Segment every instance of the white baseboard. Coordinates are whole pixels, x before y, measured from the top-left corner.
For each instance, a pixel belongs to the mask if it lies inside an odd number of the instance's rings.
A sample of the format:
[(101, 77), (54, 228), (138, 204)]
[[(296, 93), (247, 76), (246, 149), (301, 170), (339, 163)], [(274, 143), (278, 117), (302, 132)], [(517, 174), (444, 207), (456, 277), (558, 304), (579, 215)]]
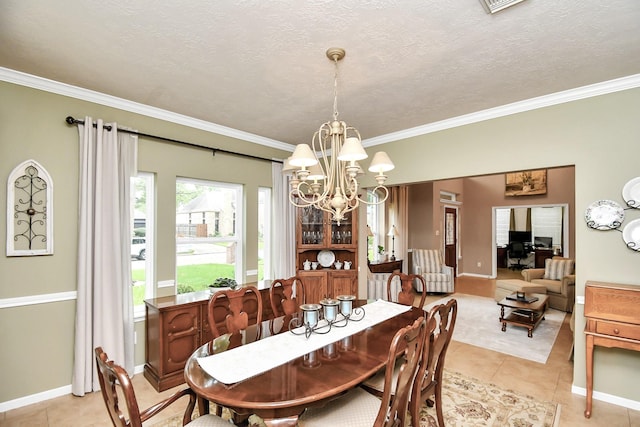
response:
[(471, 277), (475, 277), (489, 279), (496, 278), (493, 276), (489, 275), (485, 275), (469, 273), (460, 273), (462, 274), (458, 274), (458, 277), (466, 276)]
[[(640, 410), (640, 402), (596, 391), (593, 391), (593, 399), (613, 404), (619, 406), (638, 411)], [(577, 395), (586, 396), (586, 388), (572, 385), (572, 393)]]
[[(0, 413), (30, 405), (66, 395), (71, 394), (72, 392), (72, 384), (61, 387), (23, 397), (4, 402), (0, 402)], [(134, 374), (136, 375), (143, 372), (144, 365), (139, 365), (134, 368)]]

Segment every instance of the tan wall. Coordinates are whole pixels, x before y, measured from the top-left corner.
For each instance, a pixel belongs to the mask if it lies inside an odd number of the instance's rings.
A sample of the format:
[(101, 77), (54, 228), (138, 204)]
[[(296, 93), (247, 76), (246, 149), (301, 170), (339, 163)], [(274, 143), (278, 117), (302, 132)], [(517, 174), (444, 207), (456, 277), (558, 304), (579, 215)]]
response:
[[(0, 200), (6, 201), (6, 180), (11, 170), (24, 160), (35, 159), (49, 171), (54, 184), (54, 254), (50, 256), (22, 257), (0, 256), (1, 285), (0, 300), (21, 297), (28, 298), (41, 295), (76, 291), (77, 224), (78, 208), (78, 129), (64, 122), (67, 114), (82, 119), (87, 115), (138, 129), (142, 132), (268, 158), (284, 158), (290, 153), (128, 112), (0, 81), (0, 179)], [(271, 163), (221, 154), (212, 157), (211, 152), (140, 138), (138, 163), (139, 170), (156, 173), (157, 206), (156, 237), (156, 281), (175, 279), (175, 177), (186, 177), (244, 184), (246, 216), (244, 226), (246, 249), (240, 261), (246, 270), (258, 270), (257, 220), (258, 186), (271, 187)], [(4, 308), (0, 308), (0, 377), (4, 386), (0, 388), (0, 403), (71, 385), (74, 335), (75, 301), (60, 302)], [(144, 323), (137, 323), (136, 365), (144, 364)], [(2, 242), (6, 242), (6, 208), (0, 210), (0, 234)], [(243, 280), (255, 280), (256, 276), (245, 276)], [(42, 362), (46, 353), (47, 363)]]
[[(572, 166), (564, 168), (551, 168), (547, 170), (547, 194), (535, 196), (511, 197), (504, 196), (504, 187), (505, 179), (504, 174), (478, 177), (465, 179), (465, 202), (462, 206), (462, 210), (466, 213), (461, 228), (464, 235), (464, 244), (462, 248), (462, 272), (483, 275), (491, 275), (493, 266), (492, 227), (492, 208), (502, 206), (518, 206), (560, 204), (567, 204), (569, 209), (569, 230), (568, 255), (572, 256), (575, 249), (575, 191), (574, 180), (575, 170)], [(477, 267), (477, 262), (481, 262), (481, 267)]]

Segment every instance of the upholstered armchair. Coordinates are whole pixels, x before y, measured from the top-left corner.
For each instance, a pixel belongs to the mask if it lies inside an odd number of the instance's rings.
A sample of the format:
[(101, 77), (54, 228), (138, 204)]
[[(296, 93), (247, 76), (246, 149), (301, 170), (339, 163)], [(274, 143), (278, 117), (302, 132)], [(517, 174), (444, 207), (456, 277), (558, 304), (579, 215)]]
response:
[[(368, 269), (367, 288), (367, 298), (375, 300), (381, 299), (386, 300), (388, 299), (387, 284), (388, 280), (392, 273), (373, 273)], [(396, 295), (397, 296), (401, 289), (401, 283), (398, 277), (394, 277), (391, 286), (392, 296)]]
[[(426, 284), (426, 292), (449, 293), (454, 293), (454, 285), (453, 268), (445, 265), (443, 259), (442, 253), (436, 249), (412, 249), (412, 273), (423, 276)], [(420, 282), (416, 281), (415, 286), (417, 291), (422, 291), (422, 286)]]
[(547, 294), (549, 297), (549, 307), (566, 312), (572, 312), (575, 300), (575, 276), (574, 271), (575, 265), (573, 259), (555, 256), (545, 260), (545, 268), (540, 268), (526, 269), (521, 272), (525, 281), (540, 285), (544, 285), (547, 289)]

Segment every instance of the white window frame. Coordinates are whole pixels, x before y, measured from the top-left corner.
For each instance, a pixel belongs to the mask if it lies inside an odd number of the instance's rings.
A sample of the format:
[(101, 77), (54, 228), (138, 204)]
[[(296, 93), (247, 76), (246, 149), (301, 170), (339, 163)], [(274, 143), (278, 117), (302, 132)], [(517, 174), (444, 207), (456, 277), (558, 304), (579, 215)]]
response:
[[(272, 190), (268, 187), (258, 187), (259, 197), (262, 196), (263, 204), (258, 203), (258, 207), (259, 211), (258, 216), (259, 221), (258, 226), (258, 236), (260, 232), (260, 227), (262, 227), (263, 245), (262, 253), (263, 267), (263, 275), (264, 279), (273, 279), (272, 266), (272, 255), (271, 251), (272, 237), (272, 219), (271, 215), (273, 203), (272, 198)], [(260, 223), (260, 217), (262, 217), (262, 221)], [(260, 250), (258, 246), (258, 254)]]
[[(144, 299), (155, 298), (155, 259), (154, 244), (155, 236), (154, 232), (155, 228), (155, 213), (154, 209), (155, 203), (155, 174), (147, 172), (138, 172), (136, 179), (144, 179), (146, 184), (145, 224), (145, 242), (146, 246), (145, 267), (145, 294)], [(136, 319), (145, 317), (145, 303), (134, 306), (134, 318)], [(132, 202), (135, 193), (135, 187), (132, 179), (131, 184), (131, 192)], [(133, 225), (134, 217), (133, 213), (134, 205), (130, 202), (131, 216), (131, 222)], [(131, 232), (133, 236), (133, 227)]]

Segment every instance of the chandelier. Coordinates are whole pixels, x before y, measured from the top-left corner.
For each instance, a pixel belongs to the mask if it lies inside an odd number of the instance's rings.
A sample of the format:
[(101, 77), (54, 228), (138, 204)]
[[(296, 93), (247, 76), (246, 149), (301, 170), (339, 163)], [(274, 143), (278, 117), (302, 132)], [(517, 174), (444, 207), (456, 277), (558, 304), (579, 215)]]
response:
[[(338, 61), (344, 58), (346, 51), (340, 48), (329, 48), (325, 54), (335, 65), (334, 86), (333, 119), (322, 124), (313, 136), (311, 146), (307, 144), (298, 144), (293, 153), (284, 163), (283, 173), (291, 173), (289, 201), (297, 207), (313, 207), (330, 213), (333, 220), (339, 225), (345, 218), (345, 214), (356, 209), (360, 203), (372, 204), (358, 195), (359, 184), (356, 176), (365, 174), (358, 162), (368, 157), (362, 145), (360, 133), (353, 127), (338, 119), (337, 96)], [(379, 195), (375, 204), (383, 203), (388, 197), (388, 190), (384, 183), (387, 177), (384, 173), (395, 168), (386, 152), (377, 152), (374, 156), (368, 170), (375, 173), (376, 187), (372, 190)], [(319, 153), (320, 159), (315, 155)]]

